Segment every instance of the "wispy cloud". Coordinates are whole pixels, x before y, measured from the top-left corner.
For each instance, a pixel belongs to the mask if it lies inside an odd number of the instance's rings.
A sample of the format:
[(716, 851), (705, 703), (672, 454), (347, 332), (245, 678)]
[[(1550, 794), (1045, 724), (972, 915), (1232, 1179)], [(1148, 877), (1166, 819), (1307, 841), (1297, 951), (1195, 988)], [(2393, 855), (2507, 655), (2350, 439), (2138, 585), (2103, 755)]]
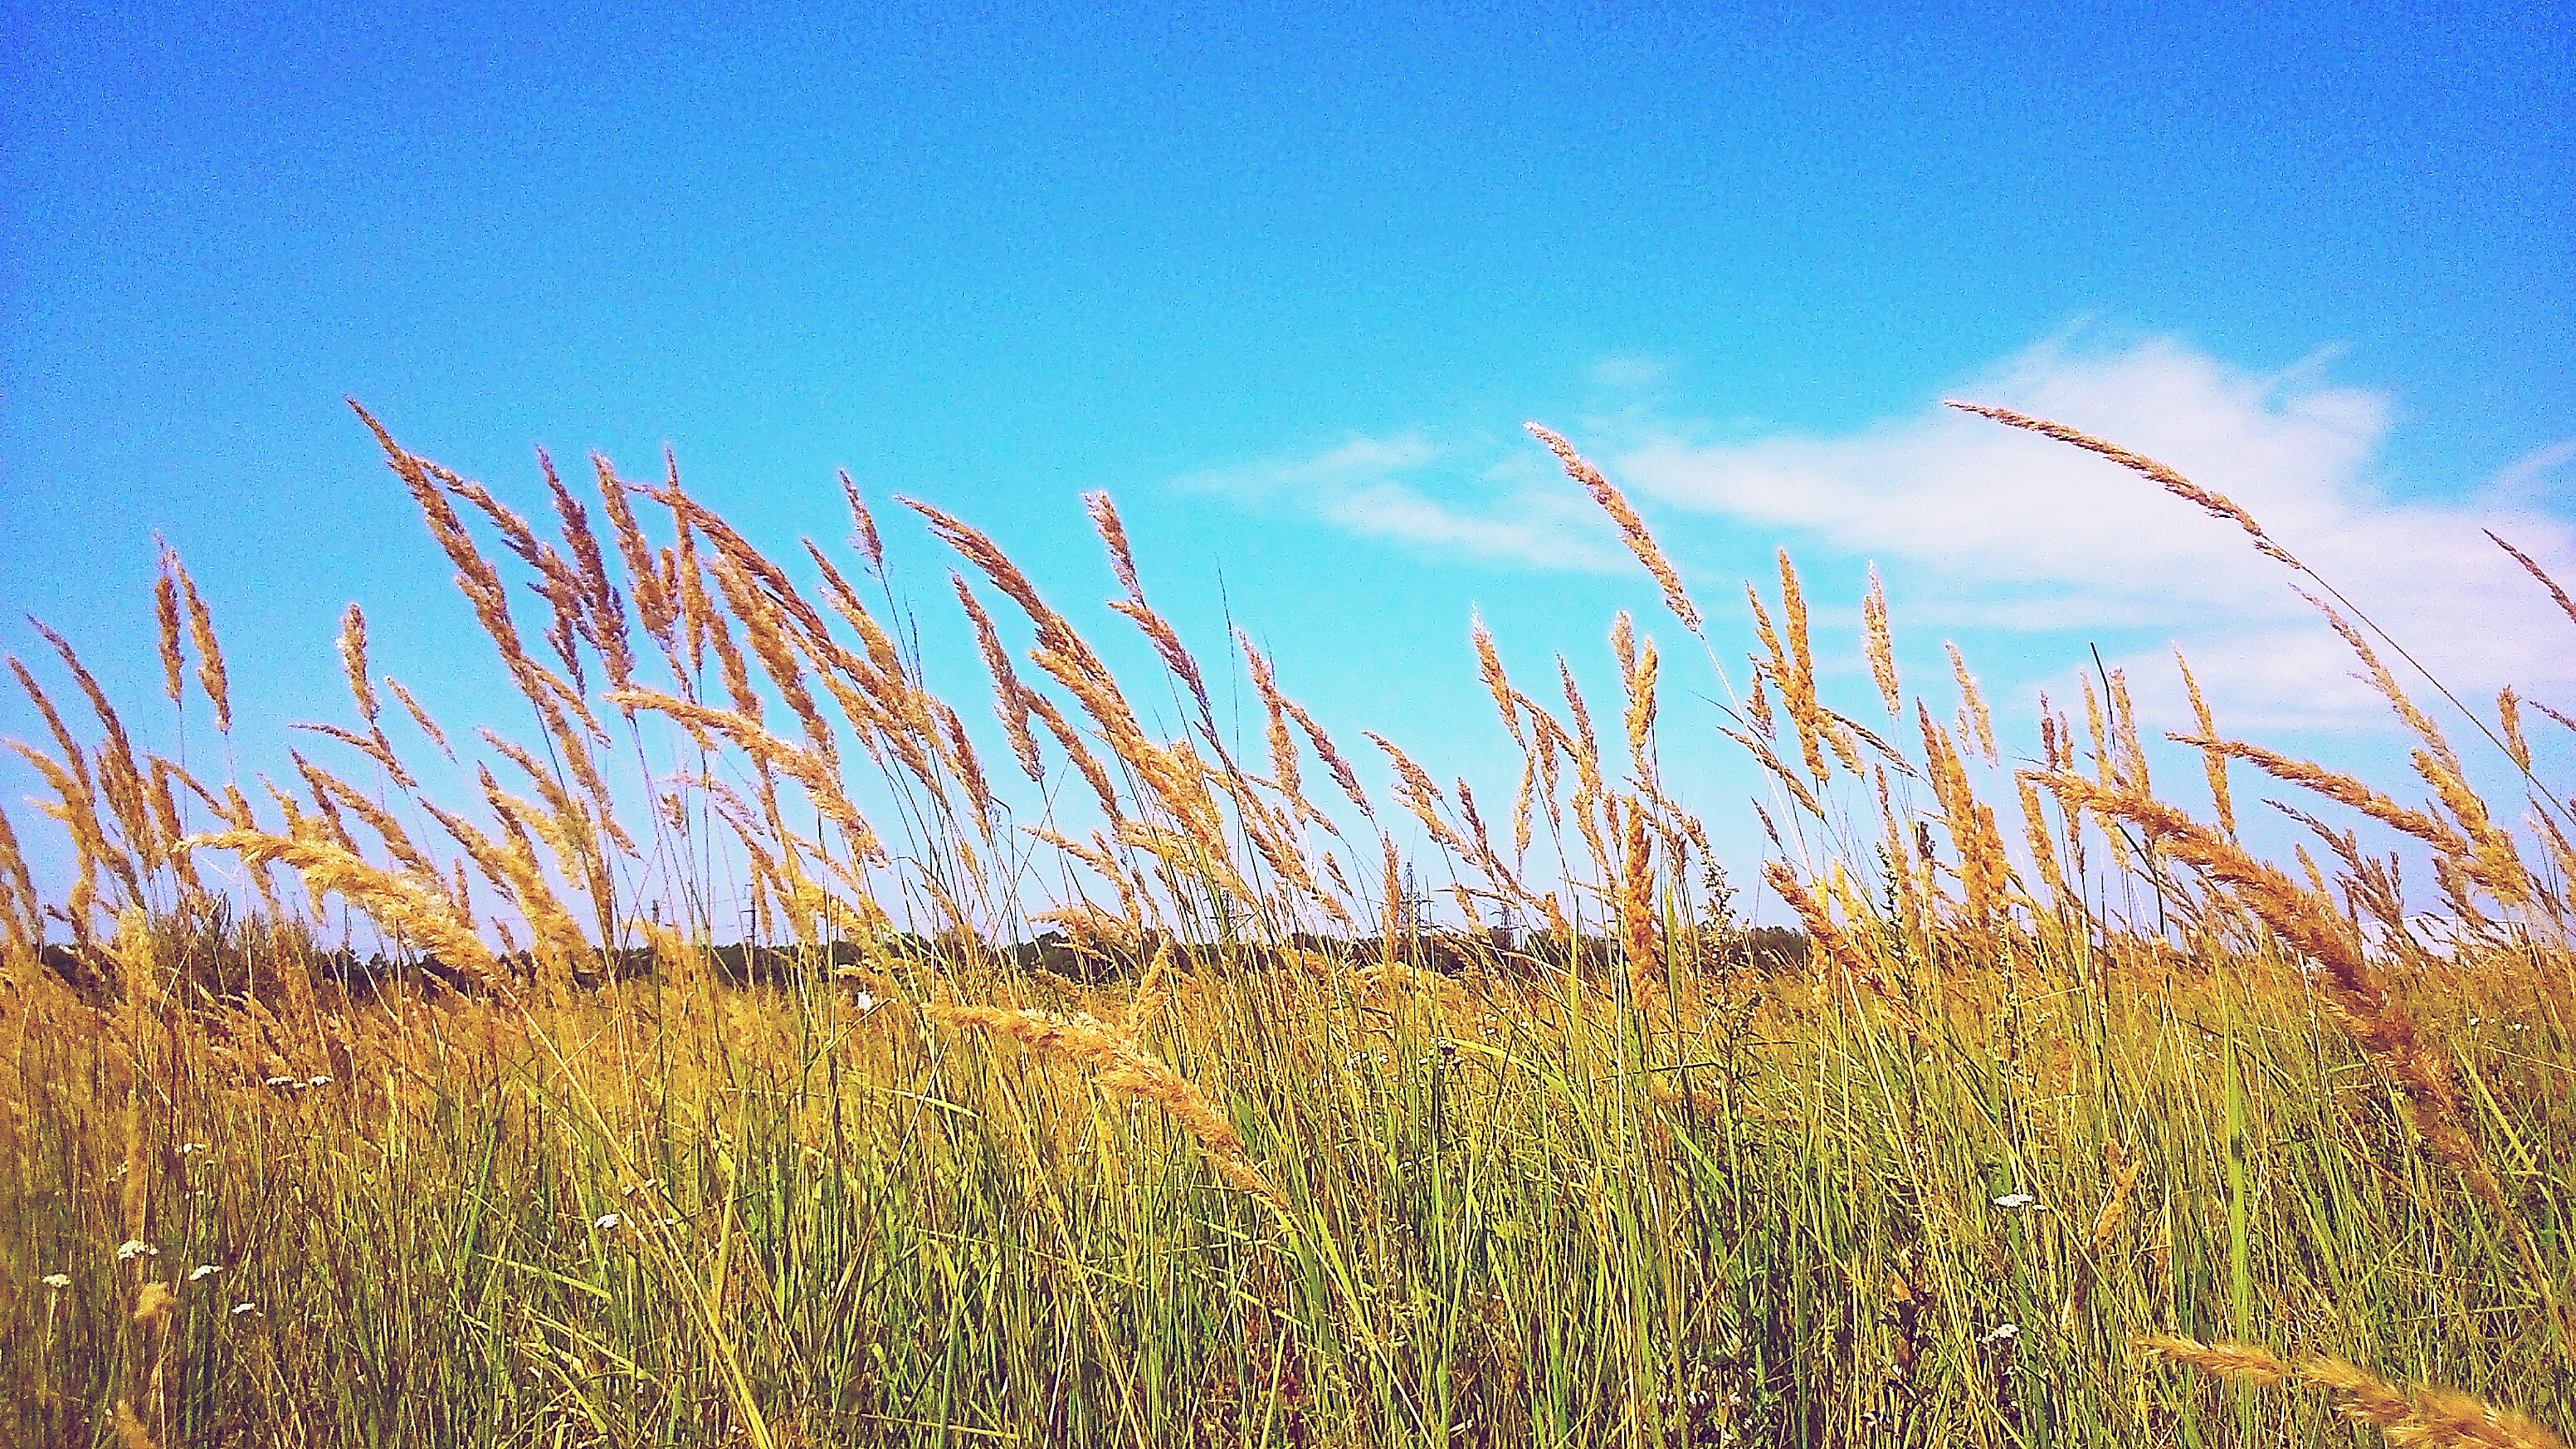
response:
[[(2306, 582), (2253, 550), (2246, 535), (2098, 456), (1926, 402), (1852, 435), (1703, 440), (1690, 425), (1619, 417), (1596, 446), (1615, 479), (1665, 506), (1806, 536), (1841, 552), (1903, 562), (1915, 586), (1914, 611), (1950, 624), (2008, 630), (2156, 630), (2183, 642), (2199, 673), (2272, 718), (2316, 723), (2378, 708), (2348, 677), (2354, 661), (2289, 585)], [(2393, 408), (2386, 394), (2326, 382), (2323, 353), (2274, 374), (2247, 373), (2173, 339), (2087, 353), (2063, 340), (2047, 341), (1958, 384), (1955, 394), (2060, 421), (2161, 461), (2249, 510), (2281, 543), (2388, 626), (2458, 688), (2563, 686), (2576, 680), (2531, 580), (2482, 534), (2491, 527), (2544, 559), (2576, 558), (2576, 528), (2533, 505), (2534, 481), (2576, 455), (2561, 444), (2536, 451), (2469, 500), (2393, 499), (2375, 477)]]
[(1222, 496), (1255, 510), (1301, 513), (1355, 535), (1403, 544), (1422, 552), (1531, 569), (1615, 572), (1629, 562), (1587, 499), (1550, 485), (1553, 474), (1527, 458), (1501, 457), (1493, 445), (1442, 444), (1417, 430), (1380, 437), (1354, 436), (1307, 454), (1194, 473), (1173, 481), (1183, 491)]
[[(1909, 410), (1843, 434), (1761, 432), (1674, 414), (1670, 400), (1575, 420), (1568, 435), (1629, 494), (1692, 579), (1742, 571), (1747, 542), (1787, 544), (1811, 568), (1875, 558), (1903, 576), (1901, 616), (2008, 653), (2014, 636), (2079, 634), (2118, 644), (2142, 667), (2165, 658), (2166, 641), (2180, 642), (2212, 696), (2231, 700), (2243, 725), (2337, 724), (2381, 715), (2346, 648), (2292, 589), (2305, 581), (2255, 551), (2245, 534), (2098, 456), (1949, 409), (1930, 396)], [(2482, 532), (2492, 528), (2548, 564), (2576, 561), (2576, 526), (2542, 504), (2576, 456), (2576, 439), (2550, 444), (2449, 498), (2391, 495), (2378, 470), (2395, 409), (2387, 393), (2331, 382), (2328, 350), (2272, 373), (2247, 371), (2171, 337), (2087, 347), (2080, 333), (2039, 343), (1944, 390), (2065, 423), (2159, 460), (2246, 508), (2285, 545), (2384, 624), (2458, 690), (2490, 696), (2503, 683), (2564, 698), (2576, 689), (2576, 659), (2545, 596)], [(1294, 508), (1350, 532), (1523, 568), (1623, 569), (1631, 565), (1584, 499), (1520, 439), (1441, 439), (1420, 431), (1346, 441), (1313, 454), (1184, 480), (1256, 506)], [(1607, 358), (1590, 381), (1660, 381), (1640, 359)]]

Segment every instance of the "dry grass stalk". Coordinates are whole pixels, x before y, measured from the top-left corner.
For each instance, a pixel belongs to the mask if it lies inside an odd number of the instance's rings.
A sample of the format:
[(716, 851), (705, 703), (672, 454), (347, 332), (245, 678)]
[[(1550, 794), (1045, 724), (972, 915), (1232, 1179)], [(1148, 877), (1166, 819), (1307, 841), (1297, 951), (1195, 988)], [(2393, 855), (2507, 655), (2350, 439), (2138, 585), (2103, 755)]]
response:
[(42, 906), (13, 828), (4, 809), (0, 811), (0, 932), (4, 930), (9, 962), (16, 967), (43, 937)]
[(1901, 693), (1892, 648), (1892, 639), (1883, 587), (1873, 561), (1868, 570), (1869, 586), (1863, 602), (1865, 646), (1873, 677), (1889, 717), (1892, 721), (1901, 717)]
[(1867, 953), (1843, 931), (1826, 906), (1800, 882), (1795, 873), (1785, 862), (1773, 861), (1765, 865), (1765, 881), (1796, 912), (1819, 953), (1870, 988), (1909, 1038), (1919, 1039), (1925, 1029), (1921, 1017), (1896, 993)]
[(389, 675), (383, 681), (410, 715), (416, 726), (452, 764), (461, 764), (440, 728), (404, 686)]
[(181, 624), (176, 584), (167, 568), (168, 545), (155, 536), (162, 549), (165, 561), (155, 583), (155, 607), (160, 657), (163, 665), (166, 696), (174, 707), (184, 708), (184, 661), (180, 639)]
[(97, 793), (104, 798), (123, 834), (127, 845), (139, 858), (146, 875), (160, 868), (163, 845), (151, 817), (142, 776), (131, 744), (117, 711), (64, 637), (30, 614), (27, 622), (56, 649), (86, 698), (104, 733), (95, 753)]
[(2339, 1358), (2311, 1355), (2288, 1362), (2261, 1346), (2232, 1342), (2206, 1343), (2183, 1337), (2148, 1336), (2131, 1339), (2132, 1346), (2154, 1357), (2198, 1369), (2213, 1376), (2241, 1379), (2265, 1388), (2288, 1382), (2323, 1393), (2343, 1418), (2379, 1427), (2391, 1444), (2402, 1446), (2469, 1446), (2473, 1449), (2566, 1449), (2560, 1438), (2518, 1412), (2484, 1403), (2468, 1395), (2431, 1386), (2401, 1387)]
[(250, 865), (283, 864), (297, 871), (308, 883), (341, 896), (388, 931), (434, 951), (447, 963), (472, 971), (492, 989), (507, 996), (511, 983), (469, 922), (459, 919), (443, 886), (374, 866), (353, 853), (316, 840), (287, 838), (255, 830), (236, 829), (189, 837), (181, 844), (188, 850), (212, 849), (228, 851)]
[(2527, 776), (2532, 770), (2530, 747), (2523, 733), (2520, 714), (2520, 696), (2510, 685), (2500, 690), (2497, 702), (2500, 724), (2509, 756)]
[(1642, 642), (1635, 665), (1626, 678), (1626, 736), (1632, 762), (1640, 780), (1651, 780), (1655, 773), (1651, 756), (1652, 731), (1657, 711), (1656, 684), (1659, 660), (1651, 638)]
[(1092, 789), (1105, 814), (1114, 825), (1125, 818), (1116, 786), (1104, 766), (1053, 702), (1032, 689), (1022, 695), (1033, 714), (1044, 724)]
[(1212, 1167), (1230, 1184), (1262, 1200), (1278, 1214), (1283, 1225), (1294, 1226), (1295, 1220), (1287, 1200), (1250, 1161), (1246, 1146), (1233, 1126), (1189, 1083), (1167, 1065), (1143, 1051), (1133, 1038), (1087, 1016), (1064, 1017), (1036, 1011), (927, 1002), (922, 1009), (933, 1019), (954, 1027), (972, 1027), (1017, 1040), (1041, 1057), (1066, 1060), (1091, 1070), (1098, 1085), (1142, 1097), (1153, 1103), (1194, 1138)]
[(1462, 857), (1473, 853), (1438, 813), (1447, 803), (1445, 795), (1423, 770), (1390, 741), (1372, 731), (1363, 733), (1391, 759), (1398, 776), (1397, 796), (1424, 826), (1435, 842)]
[(416, 788), (417, 782), (401, 764), (381, 729), (362, 735), (342, 727), (312, 722), (290, 723), (289, 728), (325, 735), (357, 749), (384, 770), (391, 781), (404, 789)]
[(185, 603), (191, 640), (198, 653), (198, 680), (215, 709), (218, 733), (229, 734), (231, 722), (227, 674), (209, 611), (175, 553), (165, 550), (163, 566), (176, 579)]
[(1964, 708), (1973, 724), (1973, 734), (1980, 754), (1990, 768), (1999, 764), (1990, 714), (1973, 675), (1968, 669), (1963, 656), (1954, 642), (1945, 641), (1945, 647), (1953, 664), (1955, 677), (1961, 693)]
[(339, 642), (347, 682), (365, 720), (372, 726), (378, 719), (379, 703), (369, 683), (366, 655), (367, 638), (365, 621), (359, 605), (353, 601), (346, 607)]
[(1034, 784), (1044, 784), (1044, 766), (1030, 729), (1030, 708), (1022, 686), (989, 616), (961, 575), (952, 571), (949, 579), (976, 632), (979, 648), (994, 681), (995, 711), (1024, 775)]
[[(768, 675), (799, 722), (814, 753), (837, 771), (840, 759), (836, 734), (821, 714), (805, 684), (805, 674), (788, 640), (788, 616), (792, 611), (764, 594), (750, 593), (737, 605), (737, 616), (744, 619), (746, 636)], [(822, 629), (821, 620), (814, 618), (800, 637), (810, 638)]]
[(2464, 855), (2471, 849), (2465, 839), (2442, 820), (2395, 803), (2357, 779), (2250, 743), (2222, 740), (2206, 734), (2198, 737), (2168, 735), (2177, 743), (2199, 748), (2215, 757), (2243, 759), (2279, 779), (2326, 796), (2449, 855)]
[(1657, 983), (1655, 969), (1660, 960), (1652, 856), (1643, 807), (1631, 800), (1625, 813), (1621, 839), (1621, 866), (1616, 897), (1623, 953), (1630, 970), (1632, 985), (1641, 1000), (1651, 995)]
[[(615, 544), (627, 569), (640, 620), (649, 636), (668, 654), (674, 650), (677, 604), (670, 592), (665, 589), (652, 546), (643, 535), (628, 496), (632, 486), (618, 479), (609, 460), (600, 454), (591, 455)], [(624, 681), (612, 679), (612, 683), (623, 685)]]
[(2539, 564), (2523, 551), (2490, 530), (2486, 535), (2518, 563), (2549, 592), (2553, 600), (2572, 621), (2576, 621), (2576, 601), (2571, 601), (2569, 596)]
[(1283, 698), (1283, 706), (1307, 737), (1310, 745), (1346, 796), (1364, 816), (1374, 819), (1374, 810), (1348, 761), (1337, 751), (1329, 737), (1304, 709), (1294, 701)]
[(874, 520), (855, 484), (845, 469), (838, 474), (852, 516), (854, 532), (853, 541), (871, 572), (880, 578), (884, 577), (883, 547)]
[(622, 686), (631, 674), (632, 661), (627, 642), (625, 609), (607, 575), (602, 550), (589, 522), (587, 511), (566, 489), (549, 463), (543, 470), (561, 526), (561, 534), (572, 557), (573, 576), (579, 586), (580, 611), (574, 617), (582, 635), (601, 656), (612, 687)]
[[(2226, 767), (2227, 755), (2221, 750), (2203, 746), (2205, 769), (2220, 827), (2228, 837), (2234, 838), (2237, 831)], [(2200, 688), (2178, 646), (2174, 652), (2177, 666), (2182, 675), (2202, 739), (2212, 741), (2218, 739), (2213, 717)]]
[[(1495, 644), (1479, 613), (1471, 611), (1471, 635), (1477, 655), (1480, 675), (1495, 699), (1502, 721), (1515, 745), (1526, 747), (1513, 691), (1509, 684)], [(1624, 611), (1619, 617), (1625, 621)]]
[(1976, 800), (1956, 747), (1918, 699), (1918, 719), (1925, 743), (1927, 769), (1948, 831), (1959, 856), (1959, 871), (1974, 944), (1981, 947), (1991, 944), (1991, 934), (2009, 882), (2009, 868), (1991, 808)]
[(1627, 500), (1562, 437), (1534, 422), (1524, 426), (1556, 455), (1569, 475), (1583, 486), (1618, 526), (1626, 544), (1662, 589), (1668, 608), (1694, 635), (1701, 632), (1700, 616), (1682, 586), (1678, 575)]
[(1330, 828), (1330, 821), (1303, 794), (1299, 760), (1294, 737), (1289, 728), (1289, 703), (1278, 689), (1271, 662), (1258, 651), (1248, 633), (1238, 630), (1237, 641), (1244, 654), (1249, 675), (1265, 712), (1265, 737), (1273, 772), (1273, 780), (1299, 820), (1311, 820)]
[(1745, 593), (1756, 623), (1757, 634), (1771, 658), (1763, 670), (1780, 691), (1782, 709), (1790, 718), (1803, 760), (1812, 778), (1820, 785), (1830, 776), (1819, 745), (1818, 706), (1811, 693), (1802, 692), (1802, 675), (1783, 645), (1769, 613), (1749, 584)]
[(2060, 423), (2033, 418), (2000, 407), (1953, 400), (1945, 405), (2084, 448), (2154, 481), (2168, 491), (2217, 517), (2236, 523), (2254, 540), (2258, 551), (2303, 573), (2305, 567), (2278, 545), (2249, 513), (2222, 495), (2200, 487), (2167, 466)]
[[(2062, 773), (2035, 777), (2060, 798), (2130, 822), (2206, 878), (2229, 889), (2292, 949), (2317, 967), (2329, 1013), (2362, 1050), (2393, 1077), (2405, 1095), (2411, 1118), (2433, 1152), (2462, 1176), (2475, 1194), (2527, 1238), (2527, 1232), (2465, 1127), (2450, 1062), (2437, 1045), (2418, 1037), (2414, 1020), (2401, 1000), (2391, 993), (2341, 915), (2321, 891), (2303, 891), (2276, 868), (2251, 856), (2239, 845), (2160, 801), (2107, 789), (2076, 774)], [(2548, 1273), (2536, 1275), (2555, 1300)]]

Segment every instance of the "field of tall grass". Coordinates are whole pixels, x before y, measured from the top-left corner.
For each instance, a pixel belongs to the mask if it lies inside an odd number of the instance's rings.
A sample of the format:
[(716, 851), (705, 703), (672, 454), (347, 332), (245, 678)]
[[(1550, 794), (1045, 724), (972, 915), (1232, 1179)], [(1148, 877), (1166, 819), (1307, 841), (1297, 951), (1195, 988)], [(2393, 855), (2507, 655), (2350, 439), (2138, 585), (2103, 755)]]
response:
[[(2153, 463), (2052, 423), (1976, 409), (2097, 453), (2234, 527), (2314, 595), (2414, 739), (2418, 780), (2396, 792), (2223, 735), (2193, 688), (2205, 779), (2158, 782), (2120, 674), (2004, 744), (1963, 660), (1934, 704), (1903, 694), (1875, 581), (1862, 620), (1877, 698), (1821, 698), (1797, 572), (1748, 597), (1762, 652), (1722, 728), (1768, 772), (1772, 804), (1714, 828), (1766, 840), (1763, 881), (1805, 928), (1749, 934), (1704, 825), (1658, 767), (1658, 646), (1625, 614), (1611, 628), (1621, 694), (1587, 702), (1563, 660), (1509, 666), (1479, 625), (1475, 658), (1525, 768), (1477, 796), (1371, 734), (1397, 784), (1381, 799), (1243, 636), (1217, 665), (1149, 603), (1112, 503), (1087, 500), (1122, 597), (1163, 672), (1123, 681), (984, 532), (921, 503), (992, 679), (990, 720), (929, 691), (913, 613), (854, 487), (855, 553), (773, 561), (680, 487), (598, 474), (590, 502), (546, 468), (550, 527), (375, 431), (529, 710), (522, 736), (448, 729), (369, 662), (363, 613), (344, 620), (349, 722), (306, 729), (286, 779), (220, 780), (138, 745), (69, 642), (13, 672), (43, 731), (11, 742), (52, 793), (0, 816), (0, 1440), (31, 1445), (2220, 1445), (2349, 1443), (2547, 1445), (2576, 1418), (2570, 801), (2533, 774), (2520, 698), (2469, 711), (2383, 663), (2402, 652), (2240, 508)], [(155, 609), (174, 738), (234, 730), (217, 630), (184, 566), (166, 554)], [(1724, 677), (1697, 605), (1622, 495), (1560, 438), (1533, 430), (1616, 521), (1703, 669)], [(2235, 790), (2259, 781), (2310, 833), (2285, 862), (2240, 844)], [(2477, 730), (2527, 798), (2491, 803), (2417, 694)], [(25, 865), (37, 814), (65, 833), (77, 878), (48, 902)], [(2430, 866), (2439, 941), (2400, 894), (2397, 844)], [(1213, 704), (1238, 669), (1259, 714), (1234, 721)], [(2576, 609), (2532, 560), (2536, 608)]]

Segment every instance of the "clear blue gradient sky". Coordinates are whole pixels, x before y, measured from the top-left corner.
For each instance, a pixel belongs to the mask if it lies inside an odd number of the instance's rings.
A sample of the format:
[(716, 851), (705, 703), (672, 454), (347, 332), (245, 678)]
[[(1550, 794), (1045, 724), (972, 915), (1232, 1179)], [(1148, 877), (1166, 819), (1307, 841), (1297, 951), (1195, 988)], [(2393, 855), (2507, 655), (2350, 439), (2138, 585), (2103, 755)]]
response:
[[(867, 489), (961, 710), (987, 720), (936, 547), (887, 499), (917, 494), (986, 527), (1096, 634), (1122, 631), (1076, 495), (1105, 487), (1120, 501), (1156, 602), (1212, 657), (1230, 614), (1276, 651), (1284, 684), (1345, 741), (1373, 727), (1504, 794), (1516, 771), (1466, 645), (1474, 607), (1527, 679), (1561, 649), (1606, 693), (1608, 618), (1626, 606), (1665, 644), (1667, 749), (1707, 778), (1675, 783), (1750, 860), (1749, 777), (1704, 742), (1723, 693), (1589, 505), (1518, 426), (1535, 417), (1567, 433), (1633, 495), (1702, 599), (1738, 686), (1749, 638), (1738, 588), (1787, 546), (1806, 570), (1829, 688), (1856, 714), (1872, 700), (1851, 630), (1866, 563), (1886, 575), (1910, 687), (1951, 708), (1943, 639), (1960, 641), (2022, 750), (2036, 690), (2068, 698), (2091, 643), (2133, 668), (2150, 709), (2172, 709), (2170, 646), (2190, 651), (2225, 725), (2383, 765), (2401, 758), (2327, 633), (2237, 535), (2105, 465), (1938, 410), (1943, 396), (1979, 395), (2114, 436), (2238, 498), (2474, 696), (2508, 683), (2576, 708), (2567, 622), (2478, 533), (2489, 525), (2576, 577), (2575, 26), (2549, 4), (1891, 7), (884, 6), (781, 19), (774, 8), (10, 6), (0, 83), (0, 645), (46, 669), (27, 611), (68, 633), (155, 747), (169, 747), (148, 609), (157, 529), (187, 558), (229, 642), (244, 768), (276, 768), (289, 719), (349, 720), (332, 634), (348, 601), (369, 613), (379, 669), (418, 684), (447, 723), (517, 726), (443, 561), (343, 397), (356, 397), (411, 447), (538, 509), (537, 445), (577, 477), (593, 449), (650, 478), (668, 445), (689, 485), (773, 553), (845, 535), (834, 469)], [(16, 800), (38, 787), (10, 756), (0, 794), (28, 837), (53, 829)], [(0, 734), (43, 737), (24, 703), (0, 706)]]

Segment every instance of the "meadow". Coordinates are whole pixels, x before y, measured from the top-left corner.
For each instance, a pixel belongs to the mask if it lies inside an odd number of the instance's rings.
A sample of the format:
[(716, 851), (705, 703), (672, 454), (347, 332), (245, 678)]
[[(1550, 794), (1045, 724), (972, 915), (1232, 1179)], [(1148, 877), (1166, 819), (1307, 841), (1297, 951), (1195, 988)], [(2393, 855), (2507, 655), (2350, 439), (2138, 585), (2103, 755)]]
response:
[[(1397, 783), (1378, 797), (1245, 636), (1211, 664), (1149, 603), (1114, 505), (1087, 500), (1113, 575), (1161, 673), (1122, 680), (984, 532), (922, 503), (993, 686), (968, 712), (936, 696), (865, 499), (846, 488), (856, 553), (772, 560), (667, 477), (574, 490), (548, 464), (549, 526), (374, 430), (528, 709), (522, 737), (450, 729), (369, 663), (363, 612), (343, 621), (349, 724), (306, 727), (289, 776), (244, 783), (188, 768), (235, 730), (216, 625), (175, 555), (151, 605), (180, 757), (142, 750), (69, 641), (12, 670), (33, 714), (12, 744), (52, 793), (0, 818), (0, 1439), (28, 1445), (1949, 1445), (2553, 1444), (2576, 1419), (2573, 805), (2535, 776), (2522, 699), (2469, 708), (2385, 662), (2403, 651), (2239, 507), (2151, 461), (2043, 420), (1975, 410), (2103, 455), (2301, 577), (2414, 740), (2417, 778), (2397, 792), (2224, 735), (2194, 686), (2201, 779), (2155, 782), (2126, 679), (2110, 670), (2012, 747), (1959, 660), (1936, 705), (1899, 688), (1888, 605), (1873, 579), (1862, 621), (1876, 697), (1823, 699), (1796, 569), (1747, 597), (1763, 652), (1721, 726), (1774, 787), (1757, 819), (1705, 821), (1668, 791), (1657, 746), (1662, 655), (1638, 622), (1612, 621), (1619, 697), (1587, 702), (1566, 665), (1513, 670), (1479, 625), (1474, 657), (1524, 769), (1479, 799), (1372, 734)], [(1698, 604), (1621, 494), (1561, 438), (1533, 429), (1617, 523), (1699, 668), (1718, 666)], [(1750, 933), (1709, 834), (1764, 834), (1763, 880), (1804, 930)], [(2240, 842), (2243, 788), (2268, 790), (2308, 835), (2282, 862)], [(59, 901), (41, 899), (20, 847), (45, 816), (78, 869)], [(2418, 694), (2520, 784), (2494, 804)], [(2432, 900), (2404, 899), (2395, 842), (2429, 865)], [(2576, 609), (2531, 559), (2536, 609)], [(1257, 716), (1216, 709), (1238, 671)]]

